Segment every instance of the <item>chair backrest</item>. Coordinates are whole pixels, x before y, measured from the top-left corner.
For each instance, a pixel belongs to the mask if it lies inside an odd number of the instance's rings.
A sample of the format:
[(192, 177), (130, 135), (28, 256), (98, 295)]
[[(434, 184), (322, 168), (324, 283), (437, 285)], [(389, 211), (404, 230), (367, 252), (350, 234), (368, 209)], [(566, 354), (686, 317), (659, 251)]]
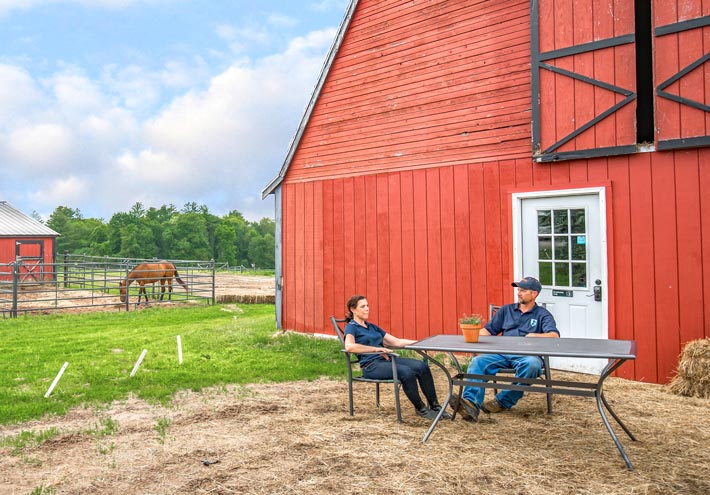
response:
[[(502, 306), (491, 304), (489, 306), (489, 321), (491, 320), (496, 313)], [(538, 305), (542, 306), (540, 307), (546, 308), (546, 303), (542, 303)]]
[(346, 319), (336, 319), (334, 315), (330, 317), (331, 322), (343, 348), (345, 347), (344, 336), (343, 330), (340, 326), (341, 323), (347, 323)]

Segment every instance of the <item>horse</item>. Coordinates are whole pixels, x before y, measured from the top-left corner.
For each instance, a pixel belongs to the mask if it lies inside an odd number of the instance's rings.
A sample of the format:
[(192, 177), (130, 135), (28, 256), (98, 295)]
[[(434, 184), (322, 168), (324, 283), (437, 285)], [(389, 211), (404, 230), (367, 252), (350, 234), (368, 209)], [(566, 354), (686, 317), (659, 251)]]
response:
[(173, 278), (188, 292), (188, 286), (179, 276), (176, 268), (174, 264), (164, 260), (159, 262), (142, 263), (138, 265), (129, 272), (126, 280), (120, 281), (120, 298), (121, 302), (126, 302), (127, 287), (135, 281), (140, 285), (138, 297), (138, 304), (140, 304), (141, 294), (145, 297), (146, 304), (148, 304), (148, 299), (144, 284), (153, 283), (159, 281), (161, 286), (161, 291), (160, 300), (162, 301), (164, 297), (165, 287), (166, 281), (168, 288), (168, 300), (171, 300), (172, 286), (172, 282)]

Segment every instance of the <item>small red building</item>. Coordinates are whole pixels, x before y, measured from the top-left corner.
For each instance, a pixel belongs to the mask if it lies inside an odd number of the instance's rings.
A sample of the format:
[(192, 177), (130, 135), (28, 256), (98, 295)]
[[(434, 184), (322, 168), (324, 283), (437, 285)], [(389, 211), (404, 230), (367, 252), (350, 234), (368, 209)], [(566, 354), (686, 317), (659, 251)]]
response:
[(8, 264), (20, 261), (20, 281), (25, 282), (39, 281), (47, 279), (53, 279), (53, 264), (56, 260), (55, 245), (56, 237), (60, 235), (40, 222), (24, 214), (5, 201), (0, 201), (0, 268), (0, 280), (12, 280), (12, 271)]
[[(472, 312), (487, 314), (488, 305), (514, 301), (510, 282), (526, 275), (538, 276), (544, 287), (539, 299), (554, 313), (563, 336), (636, 339), (639, 357), (619, 370), (621, 377), (664, 383), (671, 377), (683, 342), (710, 336), (710, 13), (702, 0), (432, 0), (420, 2), (393, 0), (352, 0), (280, 173), (263, 192), (276, 195), (277, 243), (277, 317), (280, 327), (307, 332), (330, 332), (327, 316), (344, 314), (345, 299), (356, 292), (368, 295), (372, 320), (398, 335), (418, 339), (434, 333), (457, 333), (457, 317)], [(577, 361), (558, 361), (552, 367), (585, 370)]]

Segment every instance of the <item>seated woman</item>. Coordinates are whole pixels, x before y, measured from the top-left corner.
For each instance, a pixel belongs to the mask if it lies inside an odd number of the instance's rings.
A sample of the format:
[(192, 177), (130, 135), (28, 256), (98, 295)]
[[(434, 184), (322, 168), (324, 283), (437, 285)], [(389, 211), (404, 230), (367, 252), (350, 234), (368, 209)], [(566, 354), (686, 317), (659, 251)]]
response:
[[(346, 350), (359, 355), (359, 364), (364, 377), (372, 379), (393, 379), (393, 373), (389, 355), (393, 350), (382, 346), (401, 347), (414, 343), (414, 340), (396, 338), (374, 324), (367, 321), (369, 310), (368, 303), (364, 295), (354, 295), (348, 300), (346, 317), (349, 321), (344, 330)], [(433, 378), (428, 363), (415, 359), (398, 357), (396, 361), (397, 365), (397, 374), (405, 394), (414, 406), (418, 416), (433, 420), (441, 409), (437, 399)], [(428, 407), (422, 400), (417, 389), (417, 381), (428, 402)], [(450, 413), (444, 412), (442, 418), (451, 418)]]

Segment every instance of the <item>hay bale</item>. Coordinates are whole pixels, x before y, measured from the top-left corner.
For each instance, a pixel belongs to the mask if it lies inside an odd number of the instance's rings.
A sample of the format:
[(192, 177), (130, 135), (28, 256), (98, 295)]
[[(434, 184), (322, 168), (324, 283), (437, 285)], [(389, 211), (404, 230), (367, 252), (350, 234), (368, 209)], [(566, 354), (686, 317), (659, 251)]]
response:
[(222, 295), (215, 297), (218, 304), (232, 303), (249, 304), (275, 304), (275, 295), (261, 294), (233, 294), (229, 295)]
[(710, 338), (706, 338), (688, 342), (682, 352), (680, 357), (677, 374), (671, 382), (669, 387), (671, 392), (677, 395), (705, 398), (710, 398)]

